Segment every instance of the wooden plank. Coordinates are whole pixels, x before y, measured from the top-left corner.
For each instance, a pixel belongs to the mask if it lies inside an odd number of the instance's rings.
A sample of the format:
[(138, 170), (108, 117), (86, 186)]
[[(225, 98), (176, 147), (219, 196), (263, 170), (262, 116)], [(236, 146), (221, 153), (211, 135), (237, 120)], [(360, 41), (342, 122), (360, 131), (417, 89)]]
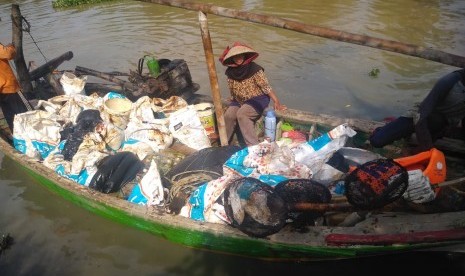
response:
[(360, 131), (368, 133), (372, 132), (376, 128), (385, 124), (381, 122), (367, 120), (351, 118), (341, 118), (330, 115), (324, 114), (318, 114), (306, 111), (302, 111), (293, 109), (288, 109), (284, 111), (276, 111), (277, 117), (285, 120), (289, 120), (295, 122), (305, 124), (317, 123), (322, 125), (335, 127), (341, 124), (346, 123), (357, 131)]
[(339, 246), (344, 245), (382, 245), (405, 244), (409, 244), (431, 242), (452, 241), (465, 239), (465, 228), (461, 228), (457, 229), (417, 232), (406, 233), (370, 235), (358, 234), (329, 234), (324, 238), (328, 245), (335, 245)]
[[(346, 123), (355, 130), (367, 133), (371, 133), (375, 129), (384, 125), (386, 123), (375, 121), (353, 118), (341, 118), (325, 114), (320, 114), (292, 109), (289, 109), (285, 111), (276, 111), (277, 116), (281, 119), (287, 120), (298, 123), (307, 124), (315, 123), (323, 125), (335, 127), (341, 124)], [(450, 153), (465, 155), (465, 141), (447, 137), (439, 139), (435, 142), (435, 147), (443, 151)], [(413, 139), (407, 142), (411, 145), (409, 146), (414, 146), (418, 145), (413, 136)], [(391, 144), (384, 147), (389, 150), (396, 150)]]

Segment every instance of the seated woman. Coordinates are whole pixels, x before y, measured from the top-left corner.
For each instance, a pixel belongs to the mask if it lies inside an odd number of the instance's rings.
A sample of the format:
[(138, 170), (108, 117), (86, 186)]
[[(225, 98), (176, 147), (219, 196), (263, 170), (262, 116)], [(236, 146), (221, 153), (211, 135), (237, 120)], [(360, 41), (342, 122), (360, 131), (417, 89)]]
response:
[(232, 99), (224, 115), (227, 136), (230, 141), (237, 124), (238, 125), (247, 146), (257, 145), (259, 141), (254, 126), (254, 122), (259, 119), (263, 112), (268, 106), (271, 98), (273, 100), (275, 110), (285, 110), (286, 106), (282, 105), (269, 84), (263, 68), (252, 61), (258, 57), (258, 53), (247, 45), (237, 42), (230, 48), (228, 46), (219, 59), (222, 64), (228, 67), (225, 73), (227, 77), (228, 85)]

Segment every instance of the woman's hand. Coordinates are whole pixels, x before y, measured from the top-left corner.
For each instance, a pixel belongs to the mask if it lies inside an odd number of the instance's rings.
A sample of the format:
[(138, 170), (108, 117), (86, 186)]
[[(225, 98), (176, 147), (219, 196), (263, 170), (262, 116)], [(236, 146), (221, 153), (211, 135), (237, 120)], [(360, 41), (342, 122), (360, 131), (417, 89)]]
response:
[(274, 109), (278, 111), (283, 111), (287, 109), (287, 107), (286, 106), (281, 104), (278, 98), (272, 89), (269, 93), (270, 98), (273, 100), (274, 104)]
[(287, 109), (287, 106), (283, 105), (278, 101), (274, 103), (274, 109), (278, 111), (283, 111)]

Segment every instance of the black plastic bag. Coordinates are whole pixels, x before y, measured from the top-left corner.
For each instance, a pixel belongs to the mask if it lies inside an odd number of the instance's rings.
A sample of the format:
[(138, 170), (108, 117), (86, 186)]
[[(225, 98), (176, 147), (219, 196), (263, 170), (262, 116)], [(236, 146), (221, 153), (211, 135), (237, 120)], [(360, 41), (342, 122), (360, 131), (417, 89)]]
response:
[(138, 173), (142, 171), (144, 167), (144, 163), (134, 154), (130, 152), (121, 152), (106, 157), (100, 161), (97, 165), (98, 170), (90, 182), (89, 187), (93, 189), (107, 194), (119, 191), (123, 186), (134, 179)]
[(83, 141), (85, 135), (90, 132), (94, 131), (96, 126), (103, 121), (98, 110), (88, 109), (80, 112), (76, 119), (76, 126), (68, 126), (60, 133), (63, 138), (66, 134), (66, 141), (62, 153), (66, 161), (71, 161), (73, 157), (77, 152), (79, 147)]

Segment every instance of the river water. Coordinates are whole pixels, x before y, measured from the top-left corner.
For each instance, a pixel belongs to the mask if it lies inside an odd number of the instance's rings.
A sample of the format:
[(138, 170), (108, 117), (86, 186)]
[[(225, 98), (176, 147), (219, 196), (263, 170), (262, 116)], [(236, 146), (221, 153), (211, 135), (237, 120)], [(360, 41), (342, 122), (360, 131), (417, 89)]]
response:
[[(386, 271), (394, 273), (407, 270), (414, 270), (421, 275), (436, 273), (462, 275), (465, 270), (464, 255), (436, 253), (421, 253), (346, 261), (300, 263), (296, 262), (274, 263), (218, 254), (186, 248), (163, 240), (138, 230), (103, 219), (51, 193), (28, 176), (9, 159), (0, 154), (0, 234), (10, 233), (15, 239), (15, 244), (0, 256), (0, 275), (126, 275), (130, 273), (142, 275), (220, 275), (293, 274), (333, 275), (352, 272), (356, 273)], [(414, 103), (421, 100), (439, 77), (458, 68), (430, 61), (357, 45), (330, 40), (291, 31), (208, 14), (208, 22), (214, 55), (218, 57), (226, 46), (236, 41), (246, 42), (260, 53), (257, 63), (263, 66), (273, 87), (281, 101), (291, 108), (348, 117), (355, 117), (378, 120), (403, 113)], [(210, 94), (210, 85), (200, 33), (197, 12), (135, 1), (115, 1), (64, 9), (53, 9), (50, 0), (18, 0), (22, 14), (31, 25), (30, 33), (24, 33), (24, 51), (26, 62), (33, 60), (39, 65), (68, 51), (73, 51), (74, 57), (60, 66), (61, 71), (81, 66), (107, 72), (136, 70), (138, 59), (146, 55), (152, 55), (158, 58), (183, 59), (187, 61), (194, 82), (200, 84), (199, 94)], [(220, 6), (277, 16), (310, 24), (428, 47), (459, 55), (465, 55), (465, 0), (328, 0), (278, 1), (274, 0), (230, 1), (209, 1)], [(0, 42), (6, 44), (11, 41), (11, 1), (0, 0)], [(220, 92), (225, 98), (228, 94), (223, 66), (216, 62)], [(370, 77), (369, 73), (376, 68), (380, 71), (378, 77)]]

